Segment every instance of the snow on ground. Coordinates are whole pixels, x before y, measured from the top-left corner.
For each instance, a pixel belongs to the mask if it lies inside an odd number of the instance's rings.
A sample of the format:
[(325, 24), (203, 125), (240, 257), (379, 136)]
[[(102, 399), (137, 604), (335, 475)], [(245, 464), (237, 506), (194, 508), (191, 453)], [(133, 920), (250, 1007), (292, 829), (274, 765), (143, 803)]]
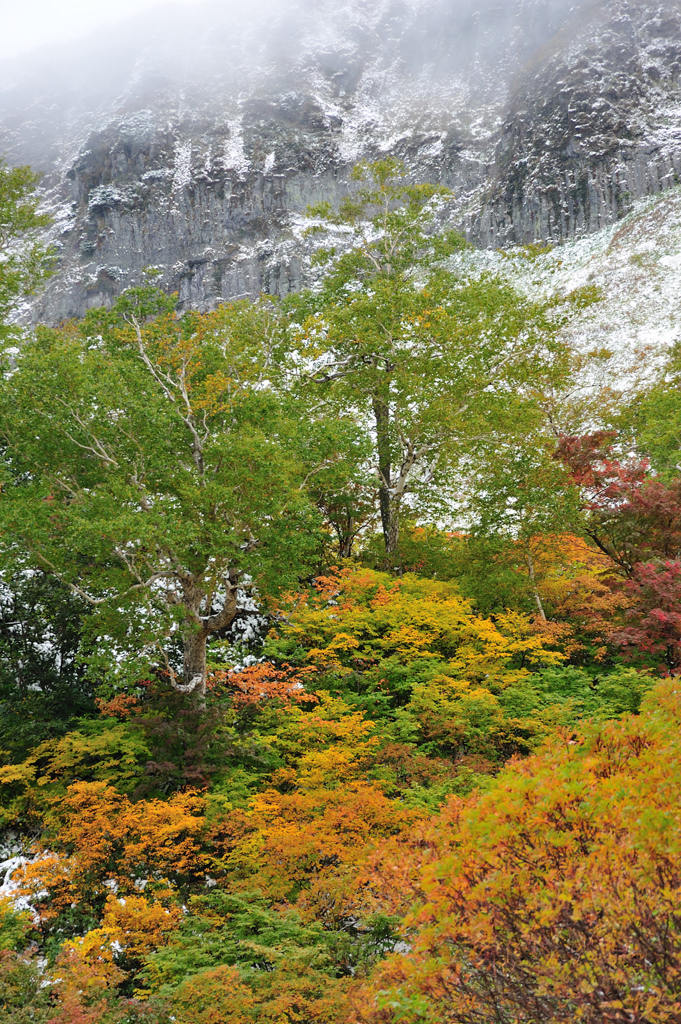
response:
[(485, 271), (503, 276), (529, 297), (568, 296), (571, 292), (589, 287), (598, 289), (601, 299), (576, 314), (565, 334), (583, 352), (606, 351), (612, 353), (608, 369), (613, 377), (644, 378), (654, 372), (665, 352), (681, 338), (681, 187), (676, 187), (651, 198), (639, 201), (626, 217), (602, 231), (547, 249), (522, 247), (506, 250), (470, 250), (454, 257), (449, 264), (464, 274), (478, 274)]
[(1, 861), (0, 862), (0, 901), (8, 901), (16, 911), (29, 911), (35, 915), (34, 908), (26, 897), (18, 894), (19, 883), (13, 880), (13, 875), (15, 871), (35, 861), (37, 857), (31, 859), (17, 852)]

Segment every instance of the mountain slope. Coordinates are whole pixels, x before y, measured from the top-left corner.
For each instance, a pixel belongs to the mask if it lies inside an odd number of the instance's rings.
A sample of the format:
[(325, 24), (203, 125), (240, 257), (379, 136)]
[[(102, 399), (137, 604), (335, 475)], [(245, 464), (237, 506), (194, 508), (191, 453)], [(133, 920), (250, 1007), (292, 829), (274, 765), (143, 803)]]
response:
[(681, 187), (677, 186), (660, 194), (634, 203), (632, 210), (619, 221), (590, 235), (568, 240), (552, 247), (514, 247), (504, 250), (470, 250), (451, 260), (452, 268), (465, 275), (476, 275), (486, 272), (503, 276), (530, 297), (568, 296), (580, 289), (591, 288), (599, 299), (577, 311), (568, 328), (571, 341), (579, 351), (602, 353), (604, 370), (611, 382), (625, 387), (653, 372), (664, 353), (681, 338)]
[(305, 280), (305, 260), (296, 236), (296, 219), (309, 201), (339, 195), (351, 164), (390, 153), (403, 159), (414, 177), (442, 181), (456, 192), (450, 217), (477, 246), (492, 247), (534, 240), (579, 237), (617, 221), (636, 199), (674, 185), (681, 170), (681, 0), (584, 0), (576, 6), (565, 0), (300, 0), (276, 6), (257, 0), (247, 8), (215, 0), (192, 8), (166, 7), (72, 48), (0, 68), (0, 144), (13, 162), (27, 161), (44, 170), (48, 200), (55, 213), (61, 270), (31, 314), (53, 322), (106, 302), (154, 266), (165, 288), (179, 291), (183, 302), (205, 308), (233, 296), (294, 290)]

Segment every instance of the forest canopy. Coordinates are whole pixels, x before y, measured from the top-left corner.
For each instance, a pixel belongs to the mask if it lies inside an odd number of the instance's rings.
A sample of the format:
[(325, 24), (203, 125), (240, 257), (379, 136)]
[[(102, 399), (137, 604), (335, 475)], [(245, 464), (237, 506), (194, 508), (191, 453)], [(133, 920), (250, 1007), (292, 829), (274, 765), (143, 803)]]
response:
[(681, 662), (681, 481), (671, 413), (678, 398), (677, 351), (643, 392), (583, 396), (588, 359), (565, 341), (573, 310), (597, 294), (533, 298), (490, 275), (466, 276), (453, 258), (467, 243), (441, 226), (446, 189), (409, 181), (396, 161), (356, 167), (346, 199), (307, 211), (319, 283), (293, 296), (227, 303), (209, 312), (188, 311), (152, 285), (133, 288), (79, 320), (17, 336), (8, 312), (38, 266), (36, 179), (4, 170), (8, 232), (28, 262), (9, 282), (0, 405), (0, 837), (7, 879), (0, 904), (0, 1005), (6, 1021), (75, 1024), (250, 1024), (625, 1022), (632, 1024), (679, 1020), (678, 673)]

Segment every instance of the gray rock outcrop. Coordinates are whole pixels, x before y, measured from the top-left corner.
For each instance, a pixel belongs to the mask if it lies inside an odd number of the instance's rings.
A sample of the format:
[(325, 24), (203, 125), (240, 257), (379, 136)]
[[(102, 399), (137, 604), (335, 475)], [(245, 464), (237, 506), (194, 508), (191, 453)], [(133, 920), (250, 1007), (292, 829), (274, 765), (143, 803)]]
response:
[(30, 315), (54, 323), (105, 303), (150, 272), (186, 304), (205, 309), (234, 296), (287, 293), (308, 279), (309, 264), (300, 217), (309, 202), (342, 194), (349, 168), (358, 160), (390, 154), (402, 159), (413, 177), (446, 183), (456, 194), (447, 215), (476, 245), (492, 247), (548, 239), (558, 240), (594, 231), (622, 215), (635, 199), (678, 182), (681, 171), (681, 0), (344, 0), (293, 0), (285, 5), (256, 0), (247, 8), (215, 0), (193, 7), (151, 12), (65, 51), (41, 54), (0, 67), (0, 147), (12, 163), (28, 162), (45, 172), (46, 199), (56, 216), (53, 235), (59, 249), (59, 269)]

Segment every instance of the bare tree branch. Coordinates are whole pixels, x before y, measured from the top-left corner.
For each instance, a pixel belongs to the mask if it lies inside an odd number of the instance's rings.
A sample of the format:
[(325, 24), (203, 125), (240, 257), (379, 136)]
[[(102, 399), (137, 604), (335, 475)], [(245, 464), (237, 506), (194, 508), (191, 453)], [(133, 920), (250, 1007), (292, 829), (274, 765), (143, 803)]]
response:
[[(135, 316), (130, 317), (136, 333), (139, 354), (144, 364), (162, 389), (166, 398), (174, 405), (192, 437), (192, 457), (202, 483), (205, 473), (203, 451), (209, 436), (209, 428), (205, 427), (203, 439), (196, 428), (195, 417), (186, 383), (186, 361), (182, 366), (178, 381), (174, 381), (170, 375), (160, 370), (150, 359), (145, 348), (140, 325)], [(185, 409), (182, 413), (175, 390), (178, 392)]]
[(72, 592), (83, 599), (89, 604), (94, 607), (104, 604), (109, 598), (93, 598), (85, 591), (77, 585), (69, 581), (46, 556), (44, 556), (41, 552), (37, 551), (36, 556), (49, 570), (52, 575), (53, 575), (68, 587)]

